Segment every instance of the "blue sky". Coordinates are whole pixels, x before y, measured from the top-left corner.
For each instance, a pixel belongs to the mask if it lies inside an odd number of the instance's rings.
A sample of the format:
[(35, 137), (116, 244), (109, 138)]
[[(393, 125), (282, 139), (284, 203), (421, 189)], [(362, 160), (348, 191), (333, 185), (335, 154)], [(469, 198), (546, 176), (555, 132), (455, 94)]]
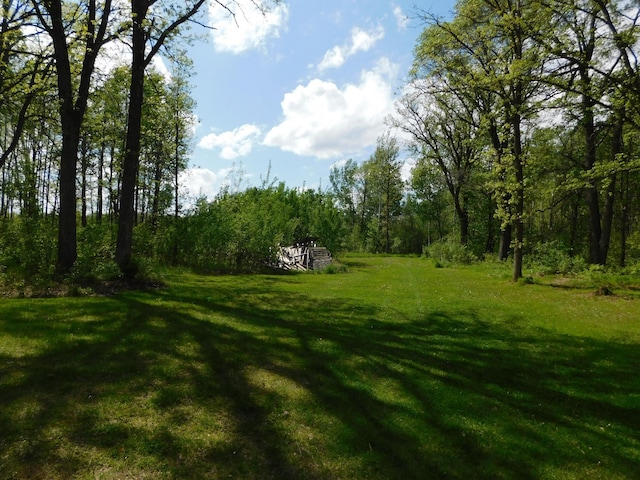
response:
[(249, 0), (238, 0), (243, 9), (236, 11), (236, 23), (219, 7), (210, 7), (208, 22), (216, 28), (189, 49), (196, 72), (193, 95), (198, 104), (196, 111), (199, 120), (189, 170), (184, 180), (189, 196), (206, 195), (212, 198), (226, 181), (242, 187), (261, 184), (271, 163), (271, 180), (276, 178), (290, 187), (324, 188), (329, 185), (329, 173), (332, 166), (351, 158), (360, 162), (367, 159), (375, 149), (376, 138), (386, 130), (384, 118), (392, 112), (395, 97), (402, 87), (411, 63), (415, 42), (423, 27), (414, 17), (417, 8), (444, 16), (450, 15), (455, 0), (421, 2), (417, 7), (415, 1), (329, 0), (320, 1), (290, 0), (274, 7), (264, 16), (257, 13)]

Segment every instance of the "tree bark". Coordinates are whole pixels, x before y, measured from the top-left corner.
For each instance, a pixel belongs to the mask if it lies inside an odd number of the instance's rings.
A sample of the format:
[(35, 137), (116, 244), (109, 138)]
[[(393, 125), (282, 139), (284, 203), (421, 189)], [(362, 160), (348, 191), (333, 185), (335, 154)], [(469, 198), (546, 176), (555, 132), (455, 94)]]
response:
[(516, 114), (513, 124), (514, 130), (514, 163), (516, 188), (515, 190), (516, 200), (515, 204), (516, 208), (514, 221), (515, 233), (514, 258), (513, 281), (516, 281), (522, 277), (523, 261), (524, 231), (524, 171), (522, 145), (521, 130), (521, 119), (519, 114)]
[(469, 237), (469, 214), (467, 210), (464, 206), (460, 198), (460, 190), (453, 192), (454, 202), (454, 206), (459, 222), (460, 245), (467, 245)]
[[(607, 189), (602, 218), (602, 226), (600, 242), (601, 258), (606, 265), (610, 246), (616, 196), (616, 189), (617, 175), (613, 174), (609, 180), (609, 185)], [(611, 162), (615, 163), (619, 154), (623, 151), (623, 143), (624, 112), (617, 111), (614, 117), (614, 123), (612, 135), (611, 156)]]
[(146, 49), (148, 36), (144, 26), (150, 6), (154, 4), (156, 0), (131, 0), (132, 22), (132, 56), (128, 119), (120, 198), (120, 213), (118, 223), (118, 231), (116, 249), (116, 261), (122, 273), (128, 276), (136, 275), (132, 262), (133, 229), (135, 221), (135, 189), (138, 175), (140, 152), (140, 140), (142, 117), (142, 108), (144, 97), (144, 75), (146, 66), (160, 49), (167, 38), (182, 24), (198, 12), (206, 0), (197, 0), (192, 4), (162, 32), (151, 47), (147, 54)]
[[(591, 179), (589, 184), (585, 190), (585, 199), (589, 213), (589, 264), (603, 264), (603, 260), (600, 245), (602, 233), (599, 191), (595, 179)], [(587, 94), (582, 94), (582, 104), (583, 116), (582, 123), (585, 147), (585, 153), (583, 165), (586, 172), (590, 172), (594, 168), (596, 161), (596, 135), (595, 122), (593, 110), (595, 103)], [(582, 73), (583, 78), (583, 82), (588, 81), (588, 74), (586, 71)]]
[(58, 224), (57, 271), (62, 274), (68, 273), (72, 268), (77, 258), (76, 230), (77, 226), (76, 213), (76, 175), (77, 159), (80, 137), (80, 130), (84, 111), (75, 108), (74, 101), (72, 76), (65, 30), (62, 15), (62, 6), (60, 0), (46, 3), (51, 20), (51, 24), (48, 30), (53, 42), (57, 74), (58, 95), (60, 103), (59, 107), (62, 131), (62, 146), (59, 176), (59, 194), (60, 198)]
[(508, 224), (501, 229), (501, 234), (498, 255), (499, 261), (506, 261), (508, 258), (511, 250), (512, 234), (512, 225)]
[(132, 0), (132, 53), (131, 76), (127, 130), (120, 197), (120, 206), (116, 252), (116, 262), (123, 273), (129, 276), (135, 275), (131, 264), (132, 254), (133, 228), (135, 220), (135, 189), (138, 173), (140, 150), (140, 139), (144, 85), (146, 33), (143, 26), (148, 10), (148, 0)]
[[(87, 107), (91, 81), (96, 59), (100, 49), (106, 41), (106, 34), (111, 7), (111, 0), (106, 0), (102, 9), (102, 18), (97, 22), (98, 7), (95, 0), (89, 0), (86, 22), (80, 29), (79, 37), (84, 41), (84, 55), (77, 88), (75, 92), (68, 46), (66, 21), (63, 17), (62, 1), (39, 2), (32, 0), (32, 4), (43, 27), (49, 34), (52, 40), (56, 65), (60, 116), (62, 129), (62, 147), (59, 177), (59, 193), (60, 197), (57, 257), (57, 270), (61, 275), (70, 272), (77, 258), (77, 240), (76, 236), (77, 224), (77, 199), (76, 188), (77, 166), (81, 127)], [(41, 9), (44, 6), (50, 18), (50, 24)]]

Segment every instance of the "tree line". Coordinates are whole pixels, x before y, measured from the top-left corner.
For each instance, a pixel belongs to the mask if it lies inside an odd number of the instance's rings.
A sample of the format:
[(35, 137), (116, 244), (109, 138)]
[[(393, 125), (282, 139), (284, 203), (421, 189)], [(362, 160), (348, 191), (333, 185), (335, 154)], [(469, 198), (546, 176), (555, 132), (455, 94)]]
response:
[[(117, 232), (115, 260), (125, 275), (131, 268), (133, 233), (139, 206), (143, 121), (149, 122), (150, 115), (145, 115), (145, 97), (151, 62), (161, 49), (170, 49), (170, 57), (179, 58), (176, 40), (187, 31), (191, 22), (198, 23), (198, 15), (206, 0), (179, 2), (168, 0), (133, 0), (122, 2), (92, 0), (67, 2), (60, 0), (3, 0), (0, 33), (0, 91), (5, 128), (0, 163), (3, 173), (3, 208), (14, 198), (9, 189), (16, 183), (4, 182), (12, 167), (15, 172), (31, 152), (36, 167), (47, 164), (55, 177), (54, 202), (57, 236), (56, 271), (62, 275), (71, 272), (78, 258), (77, 244), (78, 198), (82, 196), (83, 210), (87, 191), (78, 192), (78, 175), (87, 175), (87, 156), (94, 145), (89, 145), (89, 138), (100, 144), (100, 132), (92, 129), (90, 115), (97, 115), (100, 90), (105, 84), (96, 65), (107, 58), (107, 48), (113, 44), (127, 45), (126, 104), (121, 116), (108, 121), (119, 121), (124, 133), (118, 146), (118, 165), (112, 165), (111, 176), (117, 174)], [(174, 163), (184, 163), (181, 142), (181, 119), (167, 112), (177, 126), (172, 153)], [(43, 144), (22, 145), (26, 135), (39, 121), (41, 126), (37, 141)], [(214, 6), (226, 9), (233, 18), (235, 2), (213, 1)], [(20, 216), (33, 218), (35, 202), (20, 207)], [(156, 188), (152, 206), (159, 212), (160, 192)], [(161, 174), (159, 166), (152, 175), (157, 186)], [(32, 182), (42, 177), (42, 169), (36, 169)], [(169, 152), (156, 152), (166, 163)], [(19, 197), (35, 195), (20, 188)], [(18, 173), (16, 177), (23, 181), (24, 174)], [(52, 164), (47, 157), (56, 158)], [(167, 88), (180, 88), (175, 84)]]
[[(350, 159), (332, 168), (328, 187), (315, 191), (288, 187), (274, 180), (243, 190), (225, 187), (214, 200), (199, 199), (186, 209), (179, 188), (180, 174), (187, 168), (194, 123), (190, 61), (179, 46), (204, 1), (134, 0), (129, 3), (3, 0), (0, 30), (0, 112), (4, 127), (0, 135), (0, 238), (0, 266), (27, 275), (98, 275), (135, 275), (143, 262), (159, 262), (211, 271), (259, 269), (278, 247), (306, 236), (318, 237), (333, 251), (363, 251), (381, 253), (417, 253), (445, 246), (465, 258), (490, 256), (513, 261), (513, 280), (520, 278), (527, 258), (554, 257), (565, 264), (629, 265), (640, 258), (640, 187), (638, 151), (640, 80), (636, 58), (639, 8), (636, 1), (612, 0), (460, 0), (451, 19), (443, 19), (422, 11), (416, 13), (425, 26), (415, 46), (413, 65), (386, 134), (380, 137), (373, 155), (361, 164)], [(105, 70), (99, 66), (113, 44), (128, 45), (127, 63)], [(154, 71), (151, 60), (165, 47), (173, 61), (169, 77)], [(414, 159), (409, 179), (403, 171), (402, 151)], [(234, 2), (215, 2), (232, 14)]]
[[(471, 235), (474, 201), (483, 195), (500, 224), (499, 256), (503, 259), (512, 254), (514, 262), (513, 280), (522, 277), (523, 254), (532, 241), (555, 241), (571, 255), (584, 255), (589, 264), (627, 263), (630, 250), (637, 243), (638, 195), (638, 155), (637, 144), (640, 83), (637, 60), (639, 11), (637, 2), (592, 0), (467, 0), (457, 3), (454, 19), (446, 21), (423, 12), (427, 26), (418, 40), (409, 88), (401, 100), (394, 125), (409, 135), (421, 169), (435, 168), (449, 193), (459, 222), (461, 244), (467, 244)], [(617, 258), (612, 263), (611, 252), (615, 251)]]

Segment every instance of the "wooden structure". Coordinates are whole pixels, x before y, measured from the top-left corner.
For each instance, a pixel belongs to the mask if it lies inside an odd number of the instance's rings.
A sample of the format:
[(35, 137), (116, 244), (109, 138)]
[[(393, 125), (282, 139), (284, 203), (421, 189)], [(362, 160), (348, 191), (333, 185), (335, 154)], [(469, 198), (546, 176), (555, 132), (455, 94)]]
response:
[(324, 247), (317, 247), (315, 238), (309, 237), (296, 242), (293, 246), (281, 247), (278, 254), (277, 267), (286, 270), (298, 270), (302, 271), (311, 270), (321, 270), (332, 263), (331, 253)]

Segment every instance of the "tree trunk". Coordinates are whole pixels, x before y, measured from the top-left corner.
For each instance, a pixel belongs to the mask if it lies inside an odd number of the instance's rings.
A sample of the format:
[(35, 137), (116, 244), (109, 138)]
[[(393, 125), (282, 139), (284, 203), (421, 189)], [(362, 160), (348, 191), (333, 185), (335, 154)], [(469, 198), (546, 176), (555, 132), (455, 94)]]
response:
[(457, 217), (459, 221), (460, 235), (460, 245), (467, 245), (469, 237), (469, 215), (467, 209), (463, 205), (460, 199), (460, 194), (457, 190), (454, 195), (454, 205)]
[(61, 114), (63, 135), (59, 177), (59, 195), (60, 199), (59, 208), (58, 235), (57, 262), (57, 272), (63, 274), (70, 272), (77, 258), (77, 245), (76, 232), (77, 228), (76, 193), (76, 178), (77, 156), (80, 134), (80, 123), (74, 114), (73, 110), (69, 111), (62, 107), (65, 111)]
[(508, 258), (511, 250), (512, 234), (513, 229), (511, 224), (508, 224), (501, 229), (501, 235), (498, 254), (499, 261), (506, 261)]
[(54, 47), (57, 75), (58, 93), (62, 132), (62, 146), (59, 176), (59, 194), (60, 198), (59, 209), (57, 259), (57, 273), (64, 274), (70, 272), (77, 258), (77, 247), (76, 232), (77, 226), (76, 213), (76, 178), (77, 158), (80, 139), (80, 132), (84, 110), (76, 110), (74, 105), (73, 86), (65, 28), (63, 23), (61, 2), (50, 2), (48, 9), (51, 19), (51, 27), (50, 32)]
[(132, 255), (133, 231), (135, 219), (134, 205), (135, 201), (135, 190), (139, 165), (141, 124), (144, 87), (145, 57), (145, 33), (143, 25), (148, 9), (147, 0), (132, 0), (132, 51), (131, 78), (127, 130), (120, 197), (120, 206), (116, 252), (116, 261), (122, 273), (129, 276), (136, 275), (131, 263)]
[[(111, 6), (111, 0), (106, 0), (102, 8), (102, 18), (97, 20), (98, 7), (95, 0), (88, 2), (86, 20), (79, 38), (84, 40), (84, 55), (78, 80), (77, 90), (74, 96), (74, 85), (67, 41), (66, 20), (63, 16), (62, 1), (32, 2), (38, 18), (51, 37), (54, 49), (54, 55), (57, 73), (58, 92), (62, 131), (62, 149), (59, 176), (59, 192), (60, 196), (59, 215), (57, 269), (58, 273), (68, 273), (72, 268), (77, 258), (77, 241), (76, 236), (77, 218), (76, 170), (81, 127), (86, 110), (96, 57), (105, 41)], [(49, 18), (43, 13), (42, 8), (46, 9)]]
[(494, 214), (492, 196), (491, 194), (487, 195), (488, 199), (488, 207), (487, 230), (487, 236), (485, 246), (485, 253), (490, 254), (494, 252), (495, 243), (494, 234), (494, 226), (493, 224)]
[(154, 234), (158, 227), (160, 212), (160, 196), (161, 192), (162, 172), (159, 160), (154, 167), (154, 177), (153, 184), (154, 190), (153, 195), (151, 216), (152, 220), (152, 230)]
[(88, 208), (87, 195), (87, 183), (88, 161), (89, 163), (88, 155), (88, 151), (87, 139), (83, 138), (81, 142), (81, 225), (83, 228), (87, 226), (87, 212)]
[(514, 122), (514, 163), (516, 179), (516, 187), (515, 191), (516, 199), (516, 209), (514, 221), (515, 231), (514, 258), (513, 281), (516, 281), (522, 277), (523, 261), (524, 231), (524, 171), (520, 124), (521, 120), (518, 114)]
[[(601, 257), (604, 264), (607, 262), (613, 225), (614, 210), (616, 197), (616, 187), (617, 175), (613, 174), (610, 179), (609, 185), (607, 189), (602, 220), (602, 228), (600, 241)], [(624, 112), (617, 111), (615, 115), (615, 122), (612, 134), (611, 157), (611, 162), (615, 163), (619, 154), (623, 152), (623, 140)]]
[[(590, 184), (585, 191), (585, 198), (589, 213), (589, 264), (603, 264), (602, 252), (600, 245), (602, 234), (600, 204), (599, 193), (596, 180), (592, 179)], [(583, 116), (582, 123), (585, 146), (585, 154), (583, 164), (585, 172), (589, 172), (594, 168), (597, 158), (596, 147), (596, 133), (594, 113), (593, 111), (595, 104), (594, 100), (586, 93), (582, 95), (582, 110)], [(581, 73), (584, 83), (590, 82), (587, 71)]]
[(103, 141), (101, 147), (98, 162), (97, 194), (96, 204), (96, 221), (98, 225), (102, 224), (103, 212), (103, 182), (104, 160), (106, 147)]
[(629, 231), (630, 200), (629, 183), (629, 172), (623, 172), (621, 181), (620, 192), (622, 204), (622, 209), (620, 227), (620, 254), (619, 263), (620, 267), (625, 267), (626, 263), (627, 245), (627, 238)]

